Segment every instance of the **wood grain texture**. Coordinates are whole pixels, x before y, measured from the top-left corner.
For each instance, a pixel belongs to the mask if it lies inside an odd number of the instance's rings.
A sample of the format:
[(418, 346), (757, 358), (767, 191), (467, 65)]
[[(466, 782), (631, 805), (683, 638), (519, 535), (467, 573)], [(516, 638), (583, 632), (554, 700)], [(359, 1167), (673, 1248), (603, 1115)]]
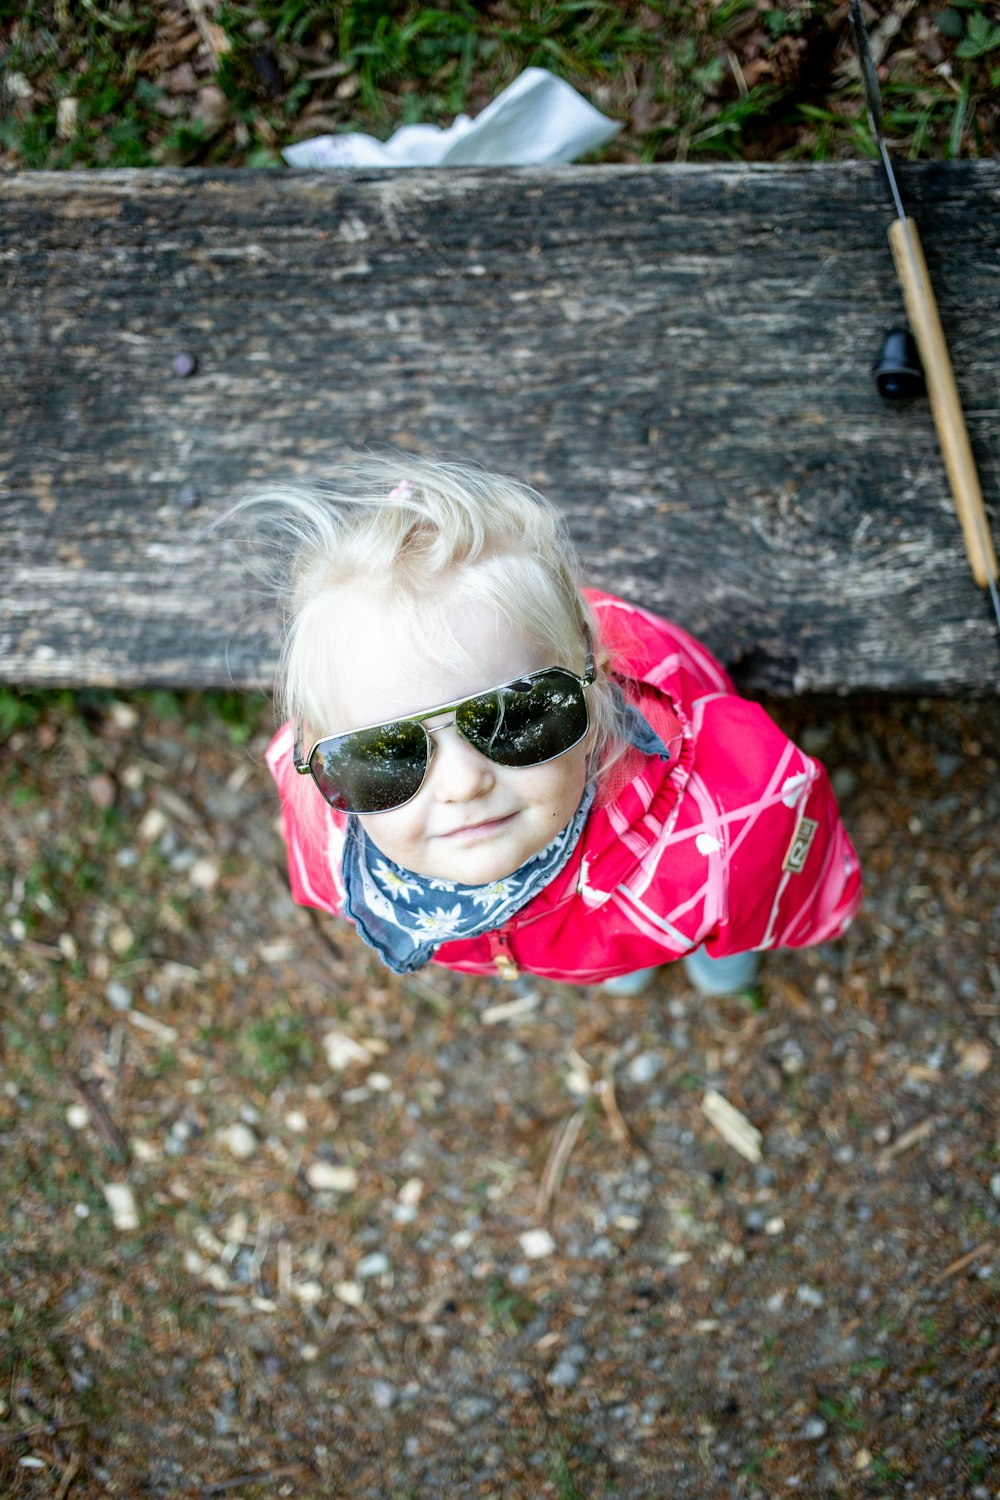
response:
[[(25, 683), (213, 685), (268, 682), (275, 654), (271, 626), (256, 624), (237, 565), (220, 541), (199, 539), (199, 529), (237, 493), (262, 479), (326, 472), (347, 449), (388, 444), (473, 458), (536, 483), (564, 508), (590, 579), (666, 613), (703, 638), (753, 691), (996, 692), (1000, 651), (988, 599), (972, 582), (927, 402), (883, 403), (870, 374), (885, 331), (904, 316), (885, 232), (892, 213), (875, 166), (845, 164), (364, 173), (118, 172), (13, 175), (0, 179), (0, 456), (4, 583), (0, 620), (0, 678)], [(998, 483), (1000, 163), (900, 166), (901, 191), (921, 230), (994, 534)], [(171, 371), (178, 352), (197, 356), (197, 374), (183, 380)], [(201, 499), (191, 511), (177, 497), (192, 485)]]

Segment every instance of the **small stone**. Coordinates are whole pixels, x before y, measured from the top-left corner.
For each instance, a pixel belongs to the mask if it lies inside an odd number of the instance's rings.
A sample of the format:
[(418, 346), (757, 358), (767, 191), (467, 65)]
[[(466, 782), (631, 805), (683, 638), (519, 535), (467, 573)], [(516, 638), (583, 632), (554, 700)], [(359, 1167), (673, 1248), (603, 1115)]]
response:
[(660, 1072), (662, 1065), (662, 1060), (656, 1053), (647, 1051), (639, 1054), (629, 1063), (627, 1071), (631, 1081), (640, 1084), (648, 1083)]
[(237, 1160), (248, 1160), (254, 1156), (259, 1145), (255, 1133), (245, 1124), (236, 1122), (218, 1131), (217, 1138)]
[(579, 1366), (569, 1359), (564, 1358), (559, 1361), (548, 1374), (547, 1380), (550, 1385), (565, 1388), (572, 1387), (578, 1382), (580, 1373)]
[(292, 1292), (296, 1299), (306, 1305), (313, 1306), (323, 1299), (325, 1294), (322, 1285), (313, 1279), (292, 1284)]
[(397, 1390), (389, 1381), (375, 1378), (372, 1382), (372, 1401), (379, 1410), (387, 1411), (392, 1408), (397, 1399)]
[(106, 997), (114, 1009), (121, 1011), (127, 1011), (132, 1008), (133, 1000), (132, 991), (120, 981), (111, 980), (106, 987)]
[[(133, 704), (117, 700), (110, 706), (109, 717), (116, 728), (125, 731), (133, 730), (139, 722), (139, 712)], [(136, 767), (129, 767), (129, 771), (135, 771)]]
[(828, 1429), (827, 1424), (823, 1419), (817, 1416), (813, 1416), (806, 1421), (801, 1431), (801, 1438), (810, 1441), (817, 1441), (826, 1435)]
[(362, 1307), (364, 1300), (363, 1290), (358, 1283), (351, 1281), (343, 1281), (336, 1284), (333, 1289), (335, 1296), (346, 1305), (357, 1308)]
[(329, 1066), (336, 1071), (343, 1071), (357, 1064), (370, 1064), (372, 1059), (369, 1051), (348, 1034), (330, 1030), (323, 1038), (323, 1044)]
[(198, 366), (197, 356), (185, 351), (174, 356), (171, 363), (171, 368), (174, 374), (181, 378), (188, 378), (196, 373)]
[(181, 487), (178, 491), (176, 497), (176, 502), (180, 508), (186, 510), (196, 508), (200, 501), (200, 492), (196, 486), (189, 484)]
[(805, 1305), (815, 1309), (822, 1309), (825, 1305), (825, 1297), (821, 1290), (802, 1283), (797, 1289), (796, 1294), (797, 1300)]
[(103, 811), (111, 808), (114, 804), (116, 793), (116, 787), (113, 778), (105, 773), (98, 773), (89, 778), (87, 784), (88, 794), (93, 805), (98, 809)]
[(518, 1238), (523, 1252), (529, 1260), (544, 1258), (556, 1251), (556, 1243), (548, 1230), (542, 1229), (525, 1231)]
[(351, 1192), (358, 1186), (358, 1173), (354, 1167), (347, 1165), (339, 1165), (324, 1161), (318, 1161), (311, 1164), (306, 1170), (306, 1180), (315, 1191)]
[(220, 868), (216, 860), (207, 857), (203, 857), (195, 860), (188, 872), (188, 879), (195, 888), (206, 891), (213, 889), (220, 879)]
[(990, 1181), (990, 1191), (994, 1198), (1000, 1201), (1000, 1171), (992, 1175)]
[(86, 1127), (89, 1121), (89, 1111), (81, 1104), (71, 1104), (66, 1111), (66, 1121), (73, 1130), (80, 1130)]
[(388, 1257), (382, 1252), (374, 1252), (361, 1259), (355, 1269), (355, 1275), (362, 1280), (374, 1276), (387, 1274), (391, 1266)]
[(969, 1076), (978, 1076), (989, 1069), (991, 1061), (991, 1050), (988, 1045), (981, 1041), (974, 1041), (963, 1048), (958, 1063), (958, 1070), (962, 1073)]
[(168, 827), (167, 818), (159, 808), (151, 808), (144, 816), (139, 825), (139, 835), (145, 841), (152, 842), (160, 838), (166, 831)]
[(128, 926), (122, 923), (113, 926), (108, 935), (108, 944), (114, 954), (120, 957), (128, 953), (134, 943), (134, 935)]
[(452, 1405), (452, 1413), (457, 1420), (464, 1425), (468, 1426), (491, 1415), (495, 1408), (494, 1402), (487, 1398), (470, 1396), (461, 1398)]

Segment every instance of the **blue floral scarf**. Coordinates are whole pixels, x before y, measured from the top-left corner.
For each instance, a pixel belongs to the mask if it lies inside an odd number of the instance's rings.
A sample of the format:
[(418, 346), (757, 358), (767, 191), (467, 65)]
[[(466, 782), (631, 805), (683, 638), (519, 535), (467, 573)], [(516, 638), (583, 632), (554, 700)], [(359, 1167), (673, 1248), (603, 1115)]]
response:
[(378, 850), (356, 818), (350, 818), (342, 865), (346, 896), (344, 912), (354, 922), (362, 938), (377, 951), (385, 964), (396, 973), (411, 973), (429, 962), (440, 943), (476, 936), (498, 928), (550, 883), (567, 864), (576, 846), (594, 798), (594, 786), (589, 785), (571, 821), (550, 843), (507, 877), (485, 885), (471, 885), (416, 875), (387, 858)]

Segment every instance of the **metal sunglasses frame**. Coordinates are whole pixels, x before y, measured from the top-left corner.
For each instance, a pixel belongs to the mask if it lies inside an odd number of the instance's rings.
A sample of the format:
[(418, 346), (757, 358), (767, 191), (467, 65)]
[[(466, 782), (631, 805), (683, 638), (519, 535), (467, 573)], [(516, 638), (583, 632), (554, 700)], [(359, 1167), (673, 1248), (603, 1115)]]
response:
[[(459, 700), (448, 702), (386, 721), (380, 721), (336, 735), (325, 735), (315, 740), (304, 759), (301, 753), (301, 721), (296, 724), (293, 748), (293, 764), (298, 775), (311, 775), (324, 798), (328, 800), (312, 768), (312, 760), (320, 746), (334, 740), (344, 740), (355, 734), (362, 734), (400, 724), (419, 723), (427, 737), (428, 755), (421, 783), (411, 797), (384, 811), (393, 811), (411, 801), (418, 795), (431, 764), (432, 746), (429, 736), (455, 724), (458, 711), (466, 705), (512, 687), (517, 683), (526, 682), (557, 672), (571, 679), (585, 691), (596, 679), (596, 662), (592, 644), (589, 640), (583, 676), (561, 666), (552, 666), (519, 676)], [(548, 764), (581, 742), (577, 740), (555, 755), (530, 764), (534, 766)], [(435, 718), (444, 713), (452, 713), (453, 717), (442, 724), (430, 727), (422, 721)]]

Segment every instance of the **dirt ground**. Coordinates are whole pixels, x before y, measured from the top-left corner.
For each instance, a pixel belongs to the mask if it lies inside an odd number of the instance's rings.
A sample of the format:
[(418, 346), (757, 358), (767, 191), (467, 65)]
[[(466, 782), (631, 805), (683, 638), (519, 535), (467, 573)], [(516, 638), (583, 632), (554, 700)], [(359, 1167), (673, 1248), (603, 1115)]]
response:
[[(0, 1490), (6, 1497), (551, 1497), (617, 1500), (745, 1495), (991, 1497), (1000, 1494), (997, 1390), (1000, 1172), (995, 1070), (1000, 1042), (1000, 865), (996, 703), (774, 704), (771, 711), (830, 767), (867, 874), (867, 903), (844, 942), (769, 959), (758, 997), (705, 1001), (670, 968), (637, 1000), (542, 983), (532, 993), (428, 970), (405, 982), (387, 974), (349, 932), (290, 904), (263, 752), (270, 712), (158, 695), (26, 702), (3, 754), (3, 987)], [(731, 1145), (705, 1112), (715, 1090), (757, 1131)]]

